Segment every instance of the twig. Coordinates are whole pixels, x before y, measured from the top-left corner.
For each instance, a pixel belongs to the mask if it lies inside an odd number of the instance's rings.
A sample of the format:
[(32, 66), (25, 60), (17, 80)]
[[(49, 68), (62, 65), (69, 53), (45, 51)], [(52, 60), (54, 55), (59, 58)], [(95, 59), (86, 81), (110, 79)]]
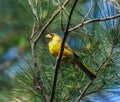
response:
[(110, 56), (111, 57), (113, 50), (115, 46), (114, 41), (113, 43), (109, 54), (106, 58), (102, 63), (103, 64), (99, 65), (98, 69), (96, 70), (96, 74), (98, 74), (98, 73), (101, 68), (105, 63), (108, 59), (109, 61)]
[(83, 23), (89, 15), (92, 9), (93, 5), (93, 0), (91, 0), (91, 5), (87, 13), (84, 17), (82, 21)]
[(68, 19), (67, 25), (64, 33), (64, 38), (63, 36), (61, 47), (60, 52), (56, 61), (56, 63), (54, 67), (55, 71), (54, 74), (54, 78), (52, 86), (52, 91), (51, 95), (50, 102), (53, 102), (55, 94), (56, 85), (57, 81), (58, 71), (60, 65), (61, 59), (64, 49), (65, 42), (67, 38), (68, 34), (69, 35), (68, 31), (70, 24), (71, 19), (73, 12), (78, 0), (75, 0), (71, 9)]
[(105, 21), (113, 19), (118, 18), (120, 17), (120, 14), (118, 14), (114, 16), (111, 16), (103, 18), (97, 18), (85, 21), (79, 24), (72, 28), (68, 30), (70, 32), (80, 28), (81, 27), (90, 23), (94, 22), (98, 22)]
[(85, 94), (84, 96), (89, 95), (98, 91), (102, 88), (104, 87), (105, 83), (104, 79), (102, 82), (103, 82), (101, 86), (100, 84), (99, 88), (97, 85), (96, 89)]
[(46, 29), (52, 22), (57, 15), (59, 14), (60, 10), (64, 8), (64, 6), (66, 6), (70, 0), (66, 0), (63, 4), (62, 6), (61, 4), (61, 7), (54, 11), (54, 12), (48, 21), (45, 25), (41, 30), (37, 37), (35, 38), (34, 42), (36, 43), (42, 35), (43, 33)]
[(28, 0), (28, 3), (31, 8), (33, 14), (37, 21), (39, 21), (39, 19), (35, 9), (35, 6), (36, 8), (38, 4), (36, 3), (38, 3), (37, 1), (34, 5), (33, 2), (34, 1)]
[(77, 99), (76, 102), (79, 102), (84, 95), (86, 91), (90, 86), (93, 82), (93, 80), (90, 80), (86, 85), (81, 93)]
[[(43, 93), (41, 95), (43, 96), (43, 99), (45, 102), (48, 102), (49, 99), (46, 93), (46, 91), (43, 85), (43, 83), (41, 79), (41, 74), (40, 74), (41, 72), (40, 72), (40, 69), (38, 65), (38, 62), (36, 58), (36, 54), (35, 54), (35, 43), (32, 41), (32, 39), (29, 39), (30, 45), (31, 45), (32, 59), (33, 60), (34, 66), (35, 67), (35, 73), (33, 77), (33, 83), (34, 83), (35, 87), (39, 92)], [(34, 26), (33, 26), (34, 27)], [(34, 32), (33, 33), (34, 33)], [(33, 34), (34, 35), (34, 34)], [(31, 36), (32, 36), (32, 35)]]
[(62, 19), (64, 18), (62, 17), (63, 15), (61, 10), (60, 12), (60, 22), (62, 31), (64, 32), (63, 21)]
[[(100, 70), (107, 60), (109, 60), (110, 56), (111, 57), (113, 50), (115, 46), (115, 43), (113, 42), (110, 52), (104, 61), (101, 63), (96, 71), (96, 76)], [(94, 80), (90, 80), (86, 85), (81, 93), (77, 99), (77, 101), (75, 102), (79, 102), (81, 99), (85, 94), (85, 93), (87, 90), (92, 84)]]
[(94, 58), (92, 54), (89, 50), (90, 49), (87, 49), (88, 55), (89, 53), (90, 58), (95, 65), (98, 66), (98, 64), (96, 60)]
[(32, 40), (35, 35), (35, 31), (36, 23), (34, 23), (32, 29), (32, 33), (30, 38), (31, 38)]

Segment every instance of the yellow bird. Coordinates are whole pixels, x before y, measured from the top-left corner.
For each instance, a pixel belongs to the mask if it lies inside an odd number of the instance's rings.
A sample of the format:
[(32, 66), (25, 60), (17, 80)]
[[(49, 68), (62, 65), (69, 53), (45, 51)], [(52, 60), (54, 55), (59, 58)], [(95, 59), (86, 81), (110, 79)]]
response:
[[(75, 65), (76, 66), (81, 68), (91, 80), (95, 79), (96, 77), (97, 76), (93, 73), (92, 72), (86, 65), (81, 62), (80, 58), (72, 49), (66, 42), (64, 48), (64, 49), (62, 57), (62, 61), (67, 62), (69, 62)], [(49, 39), (48, 47), (51, 54), (52, 54), (56, 59), (58, 55), (60, 50), (61, 44), (61, 40), (60, 36), (59, 36), (55, 33), (49, 33), (51, 34), (47, 34), (45, 37)]]

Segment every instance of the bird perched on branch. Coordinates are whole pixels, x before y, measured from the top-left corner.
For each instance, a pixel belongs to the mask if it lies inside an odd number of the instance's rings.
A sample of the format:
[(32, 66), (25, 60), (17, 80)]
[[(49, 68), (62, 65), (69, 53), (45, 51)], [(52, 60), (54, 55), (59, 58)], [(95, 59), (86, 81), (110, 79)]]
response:
[[(80, 58), (72, 49), (66, 42), (65, 44), (63, 54), (61, 59), (63, 60), (61, 61), (68, 62), (69, 62), (75, 65), (76, 67), (80, 67), (83, 72), (85, 72), (88, 77), (92, 80), (96, 78), (96, 75), (89, 69), (91, 68), (89, 68), (84, 64), (81, 62)], [(56, 58), (57, 58), (61, 47), (62, 39), (59, 37), (61, 36), (59, 36), (55, 33), (49, 33), (51, 34), (47, 34), (45, 37), (49, 39), (48, 47), (51, 54)]]

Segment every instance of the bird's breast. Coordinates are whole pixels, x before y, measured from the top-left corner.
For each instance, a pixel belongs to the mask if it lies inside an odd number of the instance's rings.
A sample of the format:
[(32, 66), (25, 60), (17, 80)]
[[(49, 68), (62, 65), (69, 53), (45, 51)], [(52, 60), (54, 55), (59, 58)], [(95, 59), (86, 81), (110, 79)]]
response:
[(49, 50), (52, 55), (53, 55), (56, 59), (58, 55), (60, 50), (60, 44), (57, 44), (53, 42), (52, 42), (50, 43), (49, 44)]

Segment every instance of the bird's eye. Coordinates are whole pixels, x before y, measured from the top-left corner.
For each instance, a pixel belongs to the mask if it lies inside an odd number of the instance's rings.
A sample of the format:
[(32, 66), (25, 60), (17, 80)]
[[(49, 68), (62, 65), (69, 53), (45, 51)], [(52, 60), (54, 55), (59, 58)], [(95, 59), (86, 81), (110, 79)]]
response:
[(52, 37), (53, 39), (54, 33), (49, 34), (51, 35), (51, 39)]

